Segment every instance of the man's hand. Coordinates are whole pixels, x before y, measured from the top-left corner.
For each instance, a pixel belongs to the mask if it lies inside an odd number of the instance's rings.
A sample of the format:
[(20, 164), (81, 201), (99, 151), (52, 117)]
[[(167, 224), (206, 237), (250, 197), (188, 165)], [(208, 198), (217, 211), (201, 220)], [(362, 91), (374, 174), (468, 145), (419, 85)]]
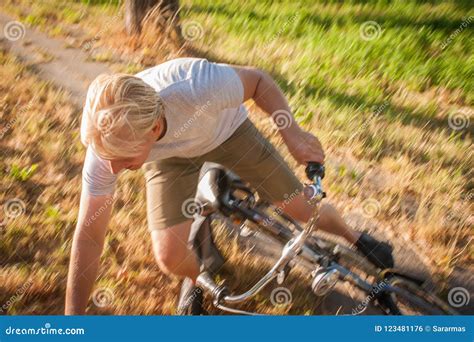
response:
[(281, 133), (290, 152), (296, 161), (300, 164), (305, 164), (309, 162), (316, 162), (324, 164), (325, 156), (322, 146), (319, 140), (312, 134), (308, 132), (301, 130), (296, 130), (298, 131), (285, 134)]
[(66, 293), (65, 315), (82, 315), (85, 313), (89, 297), (98, 272), (99, 262), (104, 243), (107, 226), (113, 205), (113, 198), (111, 195), (95, 196), (90, 196), (84, 190), (81, 195), (80, 207), (78, 221), (73, 240), (69, 269)]

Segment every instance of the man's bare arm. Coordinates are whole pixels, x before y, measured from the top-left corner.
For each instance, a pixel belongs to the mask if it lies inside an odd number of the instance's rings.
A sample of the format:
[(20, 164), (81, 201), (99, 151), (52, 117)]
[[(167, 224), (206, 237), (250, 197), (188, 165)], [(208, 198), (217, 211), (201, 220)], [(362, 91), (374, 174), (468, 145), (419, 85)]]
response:
[(73, 239), (67, 284), (65, 312), (66, 315), (80, 315), (85, 313), (90, 294), (97, 275), (101, 253), (102, 253), (106, 229), (110, 216), (113, 203), (113, 196), (90, 196), (83, 191), (81, 195), (81, 200), (78, 221)]
[[(253, 99), (258, 107), (268, 114), (279, 113), (273, 117), (284, 141), (294, 158), (301, 164), (311, 161), (324, 163), (324, 152), (318, 139), (313, 135), (301, 129), (298, 124), (294, 119), (290, 108), (285, 96), (272, 77), (265, 72), (257, 68), (252, 67), (232, 66), (239, 76), (242, 82), (244, 89), (244, 100)], [(285, 123), (282, 125), (277, 122), (279, 116)], [(282, 118), (281, 115), (286, 116)]]

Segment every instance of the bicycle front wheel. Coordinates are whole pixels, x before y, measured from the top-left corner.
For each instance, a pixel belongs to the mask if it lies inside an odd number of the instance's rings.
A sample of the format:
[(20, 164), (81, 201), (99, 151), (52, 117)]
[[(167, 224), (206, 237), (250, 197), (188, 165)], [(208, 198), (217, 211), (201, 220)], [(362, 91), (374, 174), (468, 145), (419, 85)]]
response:
[(389, 280), (390, 284), (393, 288), (391, 295), (394, 302), (399, 310), (399, 314), (406, 315), (458, 315), (459, 313), (442, 300), (411, 281), (401, 277), (395, 276)]

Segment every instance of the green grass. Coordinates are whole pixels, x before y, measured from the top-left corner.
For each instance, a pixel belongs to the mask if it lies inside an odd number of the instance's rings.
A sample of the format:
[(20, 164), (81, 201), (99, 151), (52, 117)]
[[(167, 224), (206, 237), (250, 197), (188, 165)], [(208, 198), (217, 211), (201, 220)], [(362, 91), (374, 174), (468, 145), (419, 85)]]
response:
[[(386, 98), (386, 88), (379, 85), (383, 82), (402, 82), (411, 89), (421, 91), (432, 86), (438, 86), (450, 89), (461, 89), (465, 101), (472, 104), (473, 84), (472, 75), (474, 71), (472, 44), (468, 38), (473, 29), (469, 26), (457, 36), (445, 50), (441, 51), (442, 42), (460, 26), (463, 20), (474, 12), (456, 2), (440, 2), (433, 5), (417, 1), (401, 1), (335, 2), (325, 3), (309, 1), (284, 1), (280, 2), (248, 1), (243, 2), (227, 1), (211, 2), (201, 1), (182, 1), (184, 17), (198, 21), (203, 26), (205, 33), (202, 43), (202, 48), (218, 55), (223, 54), (233, 61), (256, 64), (281, 75), (288, 81), (294, 81), (296, 86), (289, 88), (292, 94), (303, 90), (309, 97), (318, 95), (318, 90), (323, 87), (335, 93), (345, 94), (350, 86), (363, 104), (378, 103)], [(382, 29), (379, 39), (364, 41), (360, 36), (360, 26), (367, 21), (376, 21)]]

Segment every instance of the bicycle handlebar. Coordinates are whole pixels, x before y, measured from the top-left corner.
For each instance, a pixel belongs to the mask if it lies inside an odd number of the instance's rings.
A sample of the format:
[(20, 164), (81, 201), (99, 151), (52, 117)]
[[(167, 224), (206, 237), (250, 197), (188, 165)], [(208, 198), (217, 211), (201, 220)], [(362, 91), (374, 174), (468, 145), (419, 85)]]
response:
[[(286, 268), (293, 259), (300, 254), (307, 239), (315, 228), (316, 222), (318, 215), (315, 215), (308, 223), (305, 228), (300, 231), (297, 235), (286, 243), (278, 260), (269, 272), (263, 277), (251, 288), (246, 292), (240, 295), (231, 296), (227, 294), (227, 290), (225, 286), (221, 286), (216, 284), (208, 272), (203, 272), (196, 278), (196, 284), (211, 294), (214, 299), (214, 304), (218, 307), (222, 307), (221, 303), (235, 304), (246, 300), (252, 297), (265, 287), (271, 281), (277, 277), (281, 272), (285, 272)], [(321, 180), (324, 176), (325, 171), (324, 166), (318, 163), (309, 162), (306, 168), (306, 174), (313, 184), (305, 186), (304, 193), (309, 202), (317, 208), (319, 203), (325, 196), (321, 184)]]

